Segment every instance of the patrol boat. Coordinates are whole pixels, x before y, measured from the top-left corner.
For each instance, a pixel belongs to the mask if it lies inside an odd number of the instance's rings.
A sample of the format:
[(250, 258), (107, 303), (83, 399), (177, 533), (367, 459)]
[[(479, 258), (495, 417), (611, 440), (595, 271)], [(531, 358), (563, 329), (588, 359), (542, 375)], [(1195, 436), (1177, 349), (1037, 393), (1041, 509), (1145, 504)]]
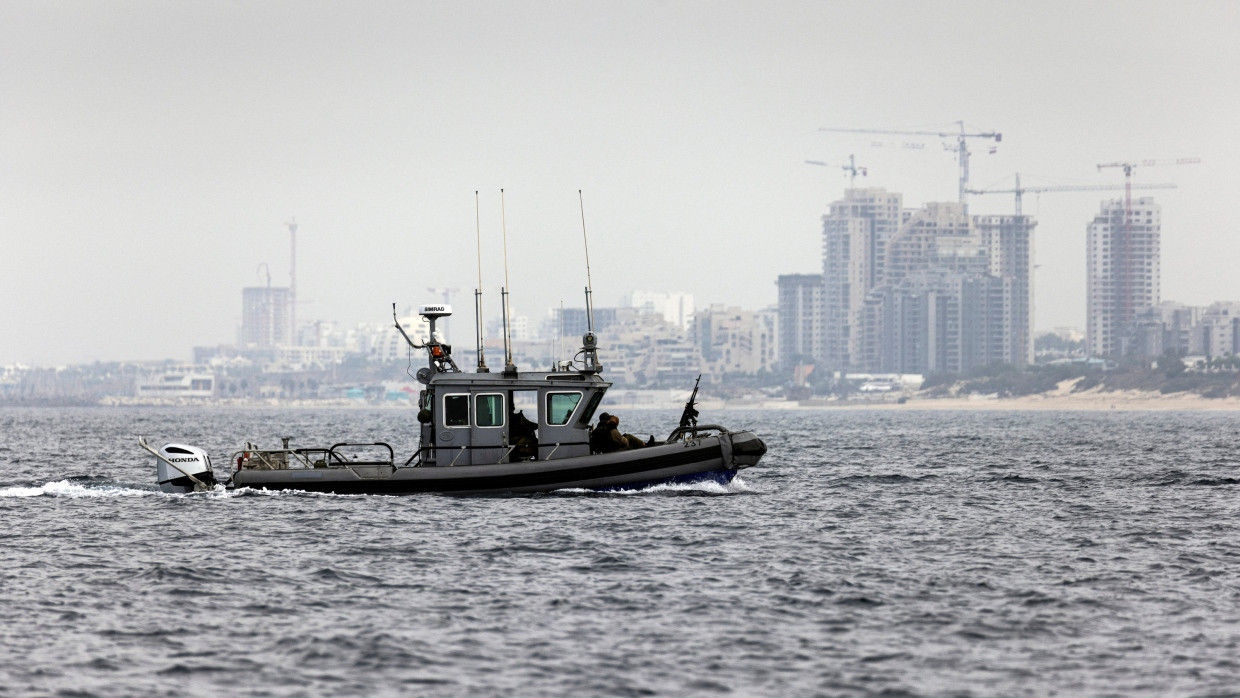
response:
[[(416, 452), (402, 463), (387, 443), (342, 443), (312, 447), (293, 447), (287, 437), (280, 448), (262, 448), (248, 443), (229, 459), (230, 476), (222, 485), (229, 489), (299, 490), (324, 493), (401, 495), (420, 493), (486, 494), (540, 492), (571, 488), (606, 491), (643, 488), (664, 483), (730, 482), (739, 470), (756, 465), (767, 450), (762, 440), (749, 430), (733, 431), (718, 425), (697, 423), (696, 384), (680, 419), (664, 441), (607, 453), (592, 452), (589, 427), (611, 384), (603, 379), (596, 338), (591, 326), (576, 356), (546, 372), (519, 372), (508, 354), (504, 371), (495, 374), (486, 369), (480, 346), (478, 372), (463, 372), (452, 359), (452, 349), (435, 330), (436, 320), (452, 315), (450, 306), (426, 305), (418, 311), (430, 324), (429, 341), (419, 344), (410, 339), (397, 320), (397, 327), (411, 348), (426, 351), (428, 365), (418, 370), (420, 440)], [(209, 454), (197, 447), (172, 443), (155, 450), (140, 436), (139, 445), (155, 456), (160, 489), (166, 492), (186, 493), (217, 488)], [(513, 407), (517, 404), (534, 405), (533, 415)]]

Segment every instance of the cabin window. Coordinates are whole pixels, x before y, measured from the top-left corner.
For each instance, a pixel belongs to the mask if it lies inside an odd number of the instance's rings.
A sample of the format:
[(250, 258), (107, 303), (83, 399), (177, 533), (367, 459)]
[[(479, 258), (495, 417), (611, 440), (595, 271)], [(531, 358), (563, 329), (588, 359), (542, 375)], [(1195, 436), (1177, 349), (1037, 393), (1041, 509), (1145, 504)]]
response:
[(480, 427), (501, 427), (505, 424), (504, 399), (503, 394), (480, 394), (475, 397), (475, 413), (476, 425)]
[(508, 393), (510, 404), (510, 423), (514, 429), (521, 425), (523, 420), (532, 422), (536, 428), (539, 421), (539, 394), (537, 390), (515, 390)]
[(444, 397), (444, 425), (451, 427), (465, 427), (469, 426), (469, 399), (468, 395), (460, 394), (462, 395), (448, 395)]
[(582, 398), (582, 393), (578, 392), (570, 393), (548, 393), (546, 397), (547, 407), (545, 413), (547, 425), (566, 425)]
[(604, 392), (600, 390), (593, 393), (581, 415), (577, 421), (578, 425), (588, 426), (595, 412), (603, 398)]

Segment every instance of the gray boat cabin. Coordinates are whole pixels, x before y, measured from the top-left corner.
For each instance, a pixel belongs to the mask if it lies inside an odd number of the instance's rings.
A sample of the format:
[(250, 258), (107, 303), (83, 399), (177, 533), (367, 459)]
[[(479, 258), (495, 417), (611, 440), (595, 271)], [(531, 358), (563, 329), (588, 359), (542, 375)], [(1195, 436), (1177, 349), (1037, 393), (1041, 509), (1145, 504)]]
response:
[(423, 466), (450, 466), (492, 464), (530, 460), (540, 461), (588, 455), (590, 422), (610, 384), (597, 375), (575, 371), (527, 372), (513, 375), (482, 373), (437, 373), (420, 393), (418, 418), (421, 423), (421, 445), (418, 455)]
[(560, 362), (554, 370), (545, 372), (519, 372), (509, 359), (502, 372), (490, 372), (480, 357), (478, 372), (462, 372), (451, 357), (451, 346), (442, 342), (434, 330), (436, 319), (452, 313), (447, 306), (423, 306), (419, 313), (431, 323), (430, 340), (420, 345), (405, 337), (411, 347), (426, 350), (430, 365), (417, 371), (417, 379), (426, 386), (419, 394), (420, 447), (414, 457), (421, 466), (489, 465), (526, 461), (546, 461), (590, 455), (590, 423), (611, 383), (603, 380), (593, 333), (587, 333), (577, 360)]

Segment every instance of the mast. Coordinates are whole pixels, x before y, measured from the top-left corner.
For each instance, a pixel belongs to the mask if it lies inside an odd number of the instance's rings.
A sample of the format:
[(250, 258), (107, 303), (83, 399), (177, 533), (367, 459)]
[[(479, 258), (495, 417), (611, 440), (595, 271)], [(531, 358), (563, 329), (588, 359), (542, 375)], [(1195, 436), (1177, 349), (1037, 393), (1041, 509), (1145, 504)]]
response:
[(595, 335), (592, 299), (592, 283), (588, 253), (588, 241), (584, 211), (584, 204), (582, 192), (579, 188), (579, 206), (581, 215), (587, 277), (587, 285), (585, 289), (587, 324), (587, 331), (583, 337), (582, 353), (587, 370), (596, 373), (602, 372), (602, 366), (599, 362), (597, 351), (597, 336)]
[(504, 196), (504, 189), (501, 188), (501, 221), (503, 237), (503, 252), (505, 284), (501, 291), (503, 318), (503, 328), (505, 352), (505, 361), (504, 374), (517, 374), (517, 369), (512, 360), (511, 339), (509, 323), (509, 290), (506, 227), (506, 214)]
[(482, 305), (482, 280), (480, 226), (480, 216), (479, 193), (476, 189), (475, 193), (476, 215), (477, 263), (478, 284), (475, 291), (476, 342), (477, 352), (477, 373), (490, 373), (485, 363), (482, 318), (483, 314)]

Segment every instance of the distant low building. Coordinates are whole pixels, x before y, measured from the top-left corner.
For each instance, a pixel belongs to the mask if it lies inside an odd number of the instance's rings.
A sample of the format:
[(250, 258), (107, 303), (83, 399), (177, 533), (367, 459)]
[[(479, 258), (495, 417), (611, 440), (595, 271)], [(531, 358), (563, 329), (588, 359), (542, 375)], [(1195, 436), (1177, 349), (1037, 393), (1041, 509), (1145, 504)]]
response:
[(755, 311), (715, 304), (696, 314), (694, 325), (694, 338), (699, 346), (704, 363), (712, 374), (719, 376), (734, 374), (750, 375), (774, 370), (778, 360), (777, 315), (776, 310)]
[(135, 382), (135, 398), (211, 398), (216, 396), (216, 375), (204, 366), (175, 366), (141, 375)]
[[(571, 337), (580, 338), (586, 333), (589, 326), (586, 308), (553, 308), (550, 313), (548, 326), (542, 334), (546, 337)], [(617, 322), (617, 308), (595, 307), (593, 311), (594, 327), (596, 333), (604, 332)]]
[(1172, 302), (1163, 302), (1156, 305), (1139, 308), (1134, 314), (1123, 343), (1127, 356), (1156, 357), (1168, 352), (1183, 356), (1199, 355), (1212, 359), (1231, 357), (1240, 353), (1240, 302), (1217, 302), (1205, 307), (1193, 306)]
[(644, 291), (635, 291), (624, 297), (624, 304), (637, 310), (642, 313), (659, 315), (665, 320), (683, 331), (689, 331), (692, 327), (695, 311), (693, 294), (681, 293), (671, 293)]

